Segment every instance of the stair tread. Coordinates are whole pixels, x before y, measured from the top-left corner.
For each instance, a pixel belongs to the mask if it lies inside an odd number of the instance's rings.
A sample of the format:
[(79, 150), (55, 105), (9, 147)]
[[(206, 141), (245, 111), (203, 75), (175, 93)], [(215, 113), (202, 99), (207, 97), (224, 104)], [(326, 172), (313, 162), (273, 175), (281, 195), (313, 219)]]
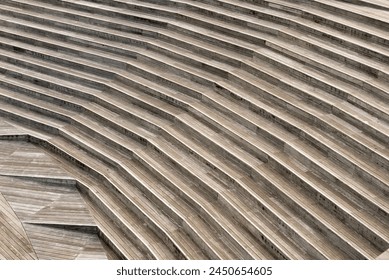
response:
[[(26, 75), (33, 78), (38, 81), (49, 81), (58, 85), (84, 92), (90, 92), (97, 96), (100, 91), (101, 90), (99, 90), (84, 86), (80, 84), (75, 84), (69, 81), (68, 81), (61, 79), (45, 74), (40, 73), (32, 70), (23, 68), (9, 63), (3, 62), (2, 62), (0, 66), (0, 68), (7, 69), (7, 75), (10, 69), (12, 72), (21, 74)], [(38, 82), (35, 83), (39, 84)]]
[(259, 167), (265, 171), (266, 176), (273, 178), (273, 180), (278, 181), (277, 185), (282, 188), (285, 193), (290, 197), (294, 199), (304, 205), (306, 210), (310, 212), (312, 215), (316, 216), (318, 220), (325, 224), (328, 229), (338, 234), (344, 238), (346, 238), (348, 243), (351, 244), (367, 257), (370, 258), (374, 258), (378, 254), (378, 250), (371, 247), (368, 241), (364, 239), (352, 230), (348, 229), (342, 222), (330, 216), (324, 209), (317, 207), (316, 203), (312, 201), (309, 197), (297, 188), (288, 188), (282, 187), (287, 185), (287, 182), (274, 174), (275, 175), (271, 175), (275, 172), (273, 171), (268, 166), (264, 165)]
[[(174, 176), (170, 175), (170, 172), (166, 170), (166, 169), (162, 164), (158, 163), (148, 155), (143, 152), (141, 151), (143, 150), (138, 150), (137, 152), (139, 156), (141, 156), (145, 159), (154, 161), (152, 166), (156, 169), (157, 169), (161, 170), (159, 172), (165, 176), (170, 177), (169, 179), (173, 179), (171, 178)], [(183, 183), (177, 178), (174, 178), (177, 185), (178, 182), (183, 188)], [(223, 254), (221, 256), (225, 255), (223, 256), (226, 258), (231, 258), (226, 255), (220, 251), (219, 250), (219, 254)], [(191, 196), (192, 198), (196, 197), (193, 192), (193, 194)], [(162, 143), (159, 143), (159, 148), (161, 144)], [(212, 183), (209, 181), (208, 179), (208, 183)], [(214, 246), (219, 246), (215, 244), (214, 244)], [(208, 202), (205, 203), (208, 205)], [(187, 190), (189, 190), (188, 188), (187, 186)], [(226, 219), (225, 222), (227, 223)]]
[[(149, 229), (143, 226), (143, 222), (136, 218), (131, 212), (121, 210), (126, 208), (116, 199), (112, 203), (112, 194), (105, 189), (97, 185), (93, 185), (98, 188), (94, 190), (99, 196), (100, 200), (105, 201), (110, 198), (111, 202), (107, 201), (106, 203), (111, 203), (110, 209), (114, 210), (118, 215), (124, 219), (125, 224), (134, 231), (138, 232), (138, 238), (142, 239), (144, 244), (149, 244), (151, 250), (158, 256), (163, 259), (172, 259), (172, 255), (168, 255), (170, 251), (166, 249), (165, 245), (158, 241), (157, 242), (158, 238), (155, 237), (153, 233), (149, 232)], [(66, 151), (65, 145), (69, 145), (63, 140), (57, 138), (52, 140), (58, 145), (62, 145), (60, 147)], [(87, 163), (87, 166), (91, 166), (97, 170), (101, 169), (101, 164), (95, 164)], [(79, 154), (77, 157), (80, 157), (81, 161), (85, 161), (89, 156), (84, 152), (81, 158)], [(73, 157), (77, 156), (73, 153), (71, 153)], [(92, 162), (95, 160), (89, 160)]]
[[(0, 15), (0, 22), (7, 26), (0, 37), (0, 44), (8, 49), (15, 46), (49, 56), (57, 63), (2, 49), (0, 53), (4, 61), (19, 60), (19, 67), (7, 62), (1, 63), (0, 112), (27, 125), (31, 122), (31, 132), (43, 128), (61, 136), (45, 139), (102, 175), (114, 184), (123, 186), (122, 191), (154, 224), (159, 223), (159, 235), (167, 234), (174, 244), (185, 249), (189, 258), (201, 259), (207, 256), (200, 247), (208, 247), (211, 257), (227, 259), (245, 258), (268, 259), (278, 254), (265, 246), (253, 232), (262, 233), (288, 258), (303, 259), (313, 257), (339, 259), (352, 257), (374, 258), (381, 252), (363, 236), (327, 209), (314, 196), (318, 195), (333, 202), (351, 222), (356, 220), (356, 226), (389, 243), (388, 224), (359, 207), (360, 201), (369, 202), (369, 211), (375, 207), (385, 216), (389, 211), (385, 198), (373, 187), (387, 184), (388, 177), (384, 170), (368, 165), (373, 161), (389, 162), (389, 153), (382, 139), (388, 136), (388, 123), (367, 113), (358, 107), (366, 105), (385, 114), (387, 107), (376, 98), (365, 94), (370, 86), (377, 92), (388, 91), (385, 82), (353, 69), (348, 65), (335, 64), (323, 56), (314, 58), (314, 51), (306, 52), (304, 59), (319, 60), (323, 68), (338, 67), (337, 71), (350, 71), (350, 83), (340, 82), (336, 85), (355, 99), (350, 102), (364, 101), (356, 107), (307, 83), (302, 85), (298, 79), (283, 76), (275, 66), (249, 60), (250, 53), (261, 53), (276, 61), (282, 61), (327, 84), (334, 85), (331, 75), (279, 55), (260, 46), (265, 41), (285, 47), (285, 43), (268, 34), (275, 31), (296, 36), (303, 33), (277, 25), (271, 27), (270, 21), (256, 20), (249, 27), (251, 16), (197, 2), (186, 5), (215, 12), (220, 16), (181, 9), (182, 0), (171, 1), (173, 6), (137, 1), (113, 1), (133, 8), (127, 9), (83, 1), (67, 1), (69, 7), (22, 0), (7, 1), (0, 8), (6, 15)], [(91, 191), (117, 214), (135, 238), (131, 244), (144, 243), (144, 247), (128, 250), (127, 255), (142, 258), (175, 258), (172, 249), (134, 214), (125, 211), (124, 202), (114, 203), (118, 198), (102, 185), (90, 185)], [(293, 8), (303, 6), (276, 0), (269, 0), (270, 8), (241, 2), (236, 5), (276, 17), (285, 17), (285, 22), (314, 29), (364, 48), (370, 46), (366, 41), (326, 26), (319, 25), (277, 9), (274, 4), (280, 3)], [(316, 108), (302, 98), (286, 92), (239, 69), (260, 66), (279, 81), (306, 92), (308, 96), (326, 103), (347, 116), (343, 119)], [(335, 50), (335, 44), (329, 44), (326, 49), (387, 74), (389, 70), (380, 63), (366, 57), (360, 58), (352, 51), (347, 55), (344, 49)], [(269, 100), (254, 96), (238, 87), (241, 78), (268, 91)], [(130, 186), (119, 171), (107, 171), (106, 167), (116, 163), (139, 179), (134, 179), (141, 187)], [(300, 141), (304, 133), (325, 148), (334, 159)], [(30, 46), (21, 39), (34, 40), (34, 32), (60, 33), (52, 39), (35, 34), (39, 44)], [(297, 114), (313, 116), (325, 129), (298, 119)], [(170, 204), (175, 221), (167, 214), (160, 218), (158, 208)], [(389, 58), (389, 53), (382, 45), (373, 43), (371, 50)], [(338, 139), (332, 138), (339, 131), (355, 149), (347, 149)], [(233, 97), (222, 95), (224, 88), (245, 99), (242, 107)], [(109, 40), (96, 37), (97, 32), (113, 35), (112, 52), (108, 48)], [(249, 28), (241, 28), (231, 20), (222, 21), (222, 16), (247, 22)], [(91, 21), (81, 27), (72, 13), (86, 21), (93, 18), (101, 23), (101, 27)], [(331, 179), (346, 184), (351, 189), (338, 192)], [(291, 176), (306, 183), (309, 192), (288, 179), (291, 172)], [(353, 20), (330, 16), (334, 21), (352, 26)], [(40, 20), (43, 9), (33, 9), (39, 6), (48, 11), (60, 10)], [(103, 225), (101, 216), (100, 223), (119, 242), (120, 234), (114, 234), (109, 224)], [(307, 11), (323, 16), (330, 13), (305, 6)], [(194, 236), (204, 239), (200, 246), (187, 235), (189, 229)], [(274, 120), (254, 113), (256, 108), (274, 116)], [(341, 241), (339, 247), (325, 239), (328, 234)], [(358, 144), (371, 153), (371, 157), (357, 153)], [(313, 42), (316, 35), (304, 35), (300, 41)], [(295, 114), (286, 116), (289, 107), (302, 109)], [(337, 161), (352, 166), (351, 170), (340, 169)], [(371, 33), (385, 37), (386, 32), (375, 28)], [(91, 8), (89, 12), (76, 11), (76, 5)], [(154, 200), (141, 196), (146, 187)], [(27, 107), (23, 109), (2, 100), (10, 100)], [(109, 21), (111, 12), (120, 13), (120, 17)], [(78, 149), (77, 145), (90, 148), (90, 154)], [(18, 3), (26, 3), (31, 9), (17, 8)], [(345, 122), (349, 118), (356, 118), (356, 126)], [(290, 158), (293, 148), (300, 154), (297, 158)], [(293, 51), (304, 54), (304, 48), (295, 46)], [(84, 85), (72, 83), (72, 78), (85, 81)], [(218, 0), (211, 4), (233, 3), (229, 0)], [(101, 77), (105, 75), (116, 75), (117, 81)], [(264, 205), (263, 214), (252, 202)], [(365, 186), (370, 177), (375, 180), (373, 186)], [(69, 63), (80, 66), (83, 70), (65, 66)], [(309, 221), (302, 220), (301, 213), (308, 213)], [(298, 245), (299, 240), (309, 247), (308, 251)], [(71, 54), (77, 52), (84, 53), (74, 60)], [(270, 219), (285, 222), (285, 226), (275, 224)], [(151, 11), (161, 11), (160, 15), (153, 18)], [(296, 241), (284, 238), (289, 235), (296, 235)], [(143, 174), (146, 170), (155, 172), (155, 176)], [(231, 48), (223, 53), (223, 42)], [(212, 151), (208, 145), (220, 150), (222, 154)], [(379, 135), (377, 140), (364, 133)], [(268, 187), (266, 183), (275, 185), (274, 192)], [(51, 50), (57, 43), (61, 51)], [(60, 12), (67, 12), (69, 16), (60, 17)], [(250, 175), (264, 179), (257, 182)], [(285, 128), (274, 123), (281, 120)], [(275, 170), (273, 166), (281, 166), (284, 170)], [(35, 32), (22, 31), (23, 26)], [(55, 77), (60, 72), (66, 79)], [(10, 88), (17, 88), (20, 93), (12, 92)], [(200, 36), (209, 36), (203, 43)], [(59, 38), (68, 38), (62, 45)], [(85, 46), (92, 42), (90, 52)], [(23, 69), (23, 64), (35, 70)], [(284, 226), (288, 233), (279, 232)], [(360, 177), (352, 177), (358, 170)], [(215, 60), (208, 59), (214, 52)], [(320, 39), (317, 44), (325, 47)]]
[[(298, 108), (302, 108), (306, 111), (311, 113), (313, 116), (317, 116), (324, 119), (327, 114), (320, 113), (318, 110), (311, 108), (297, 98), (289, 97), (282, 91), (273, 88), (275, 87), (260, 79), (260, 81), (257, 77), (245, 72), (238, 70), (236, 70), (233, 72), (248, 81), (252, 84), (257, 85), (269, 92), (269, 91), (273, 94), (277, 94), (277, 98), (279, 98), (282, 100), (286, 100)], [(372, 147), (369, 149), (373, 150), (377, 150), (368, 143), (370, 142), (364, 141), (363, 144), (368, 147)], [(354, 138), (354, 135), (358, 135), (354, 131), (350, 131), (349, 136)], [(338, 123), (329, 123), (335, 127), (339, 125)], [(335, 106), (340, 106), (344, 101), (342, 102), (338, 102)], [(381, 126), (381, 124), (375, 121), (374, 125)], [(342, 107), (349, 111), (351, 110), (350, 107)], [(379, 131), (385, 133), (386, 129), (382, 129)], [(359, 141), (363, 141), (363, 138), (359, 137)], [(341, 131), (346, 127), (342, 126), (340, 130)], [(379, 149), (377, 152), (380, 153)]]
[[(334, 2), (336, 1), (329, 1), (331, 2), (325, 4), (329, 4), (332, 6), (337, 7), (343, 9), (349, 10), (358, 14), (366, 16), (366, 14), (374, 19), (378, 16), (382, 16), (382, 14), (376, 12), (380, 11), (379, 10), (365, 6), (363, 6), (357, 5), (353, 3), (348, 3), (344, 1)], [(384, 7), (385, 6), (384, 2), (379, 1), (375, 0), (376, 1), (370, 1), (374, 3), (371, 3), (376, 5), (380, 4)], [(383, 21), (387, 20), (386, 16), (378, 19), (379, 20)], [(317, 0), (315, 1), (322, 2), (324, 1)], [(389, 8), (389, 6), (386, 7)]]
[[(297, 45), (293, 45), (289, 44), (284, 40), (278, 40), (272, 39), (266, 44), (272, 46), (273, 42), (275, 46), (284, 48), (286, 50), (292, 52), (302, 58), (316, 62), (324, 66), (336, 71), (342, 72), (342, 74), (347, 75), (354, 78), (359, 79), (361, 84), (366, 83), (371, 84), (376, 87), (383, 90), (387, 89), (388, 87), (387, 83), (355, 69), (354, 69), (343, 62), (336, 61), (316, 52), (310, 50)], [(366, 58), (364, 63), (371, 66), (376, 67), (380, 70), (384, 72), (389, 72), (389, 68), (386, 64), (382, 64), (382, 65), (377, 62), (372, 62)], [(356, 60), (350, 53), (342, 52), (343, 56)], [(358, 59), (362, 60), (364, 58), (358, 55)], [(342, 50), (336, 49), (340, 52)]]

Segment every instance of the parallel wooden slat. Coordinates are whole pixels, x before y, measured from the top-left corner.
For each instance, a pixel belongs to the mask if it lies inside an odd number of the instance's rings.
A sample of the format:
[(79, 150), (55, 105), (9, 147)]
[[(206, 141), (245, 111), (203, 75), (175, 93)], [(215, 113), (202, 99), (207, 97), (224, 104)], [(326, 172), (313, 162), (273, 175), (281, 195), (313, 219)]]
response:
[[(8, 152), (0, 151), (5, 159), (0, 165), (0, 173), (14, 177), (11, 181), (0, 178), (0, 190), (30, 231), (42, 258), (102, 258), (92, 237), (81, 245), (83, 237), (74, 235), (74, 240), (58, 242), (63, 252), (57, 255), (47, 245), (57, 242), (61, 229), (70, 234), (72, 226), (98, 229), (100, 236), (114, 252), (107, 254), (113, 258), (213, 258), (370, 259), (376, 259), (389, 245), (388, 165), (389, 114), (387, 108), (389, 81), (388, 23), (384, 6), (374, 2), (364, 9), (343, 1), (302, 1), (266, 0), (257, 2), (229, 0), (109, 1), (4, 0), (0, 5), (0, 72), (0, 114), (23, 128), (0, 122), (0, 135), (5, 139), (27, 139), (45, 146), (61, 163), (59, 168), (51, 165), (44, 152), (13, 148)], [(76, 181), (83, 194), (54, 192), (44, 178), (74, 187)], [(34, 183), (20, 183), (19, 177), (33, 179)]]
[(1, 231), (0, 238), (0, 254), (6, 259), (22, 259), (26, 260), (37, 259), (37, 256), (21, 222), (8, 202), (4, 196), (0, 192), (0, 227)]

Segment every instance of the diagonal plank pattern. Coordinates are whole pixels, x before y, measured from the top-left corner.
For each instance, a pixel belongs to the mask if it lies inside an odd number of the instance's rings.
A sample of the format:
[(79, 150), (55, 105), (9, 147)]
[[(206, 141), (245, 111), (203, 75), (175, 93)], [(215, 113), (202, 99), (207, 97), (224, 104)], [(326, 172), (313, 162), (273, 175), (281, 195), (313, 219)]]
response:
[[(116, 255), (129, 259), (375, 259), (389, 248), (389, 41), (388, 9), (380, 0), (366, 1), (276, 0), (241, 1), (235, 0), (79, 0), (3, 0), (0, 8), (0, 115), (24, 132), (1, 132), (5, 139), (22, 138), (46, 149), (76, 181), (101, 236)], [(47, 207), (66, 209), (66, 199)], [(40, 209), (35, 219), (46, 216), (45, 209)], [(37, 226), (34, 221), (28, 228), (34, 233)]]
[[(107, 254), (98, 236), (97, 227), (91, 214), (75, 185), (75, 180), (66, 173), (60, 166), (41, 149), (29, 143), (16, 141), (0, 141), (0, 149), (2, 156), (0, 160), (0, 214), (1, 218), (0, 259), (107, 259)], [(4, 122), (1, 129), (4, 134), (7, 130), (13, 136), (22, 130)], [(14, 131), (9, 130), (13, 127)]]

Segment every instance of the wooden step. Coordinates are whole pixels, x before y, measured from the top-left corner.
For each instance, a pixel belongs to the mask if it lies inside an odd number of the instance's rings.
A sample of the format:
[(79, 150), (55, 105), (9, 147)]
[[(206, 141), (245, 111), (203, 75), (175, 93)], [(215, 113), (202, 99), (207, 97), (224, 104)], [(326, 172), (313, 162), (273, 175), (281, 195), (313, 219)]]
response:
[[(192, 120), (191, 122), (193, 122)], [(207, 160), (209, 160), (208, 158)], [(218, 168), (220, 168), (219, 166)]]
[[(156, 256), (157, 256), (160, 254), (164, 254), (164, 255), (160, 255), (160, 257), (156, 257), (159, 258), (164, 259), (169, 258), (173, 258), (171, 257), (173, 256), (169, 257), (166, 254), (170, 251), (165, 249), (158, 249), (156, 248), (160, 245), (156, 245), (160, 243), (157, 243), (151, 246), (153, 246), (159, 251), (155, 251)], [(73, 157), (72, 153), (71, 152), (72, 150), (68, 144), (65, 145), (65, 142), (62, 140), (57, 139), (54, 141), (57, 141), (59, 143), (63, 143), (64, 147), (58, 148), (59, 147), (55, 148), (62, 151), (62, 153), (66, 153), (72, 155), (71, 157)], [(90, 169), (88, 170), (93, 170), (93, 168), (97, 169), (100, 168), (98, 164), (94, 163), (90, 158), (89, 163), (87, 163), (83, 163), (83, 165), (88, 167)], [(79, 159), (77, 159), (80, 163), (84, 161), (85, 162), (86, 157), (87, 158), (86, 154), (80, 154), (78, 149), (72, 151), (76, 151), (78, 152), (78, 156), (75, 157)], [(121, 221), (127, 228), (130, 224), (121, 218), (119, 219), (122, 219), (118, 221)], [(149, 242), (144, 242), (147, 240), (143, 240), (138, 246), (144, 246)], [(117, 206), (116, 206), (113, 208), (108, 206), (104, 206), (106, 207), (110, 210), (107, 211), (112, 211), (114, 208), (115, 210)], [(104, 199), (102, 197), (98, 196), (99, 197), (99, 201), (104, 201)], [(109, 197), (109, 193), (107, 192), (105, 197), (107, 198)], [(42, 117), (35, 117), (35, 119), (42, 119)], [(31, 114), (29, 114), (30, 116), (27, 118), (32, 119), (33, 119), (31, 115)], [(19, 111), (19, 119), (22, 115)], [(151, 247), (147, 250), (153, 250)], [(132, 224), (136, 224), (134, 221)], [(2, 106), (2, 108), (5, 107), (7, 106)], [(81, 160), (81, 156), (83, 159), (84, 160)], [(138, 233), (135, 233), (135, 237), (137, 234)], [(16, 109), (14, 108), (13, 110), (15, 111)], [(117, 200), (116, 203), (119, 203)], [(128, 215), (129, 215), (129, 213), (125, 214)], [(133, 228), (131, 227), (129, 227), (129, 228)], [(79, 157), (80, 155), (80, 158), (77, 157)], [(117, 217), (119, 216), (114, 216)], [(66, 150), (65, 148), (66, 146)]]
[[(228, 258), (227, 256), (222, 257), (225, 258), (227, 257)], [(73, 137), (74, 137), (74, 136), (73, 135)]]
[[(376, 258), (388, 244), (387, 225), (378, 217), (388, 217), (386, 201), (387, 178), (382, 168), (371, 168), (369, 162), (386, 167), (386, 123), (379, 118), (387, 112), (385, 106), (373, 97), (366, 98), (365, 92), (373, 92), (386, 97), (385, 74), (385, 52), (376, 30), (372, 32), (377, 44), (368, 50), (363, 28), (354, 36), (346, 34), (354, 28), (351, 18), (327, 17), (326, 26), (312, 25), (310, 16), (321, 18), (328, 12), (310, 7), (301, 8), (303, 17), (292, 15), (299, 11), (299, 5), (277, 0), (266, 1), (266, 7), (231, 0), (215, 1), (210, 5), (200, 1), (187, 2), (178, 0), (165, 3), (150, 1), (127, 2), (118, 0), (107, 2), (68, 1), (61, 7), (51, 0), (31, 3), (23, 0), (7, 1), (0, 8), (4, 13), (0, 20), (7, 28), (0, 39), (2, 57), (0, 83), (4, 88), (22, 93), (3, 92), (0, 111), (9, 118), (61, 137), (41, 143), (111, 185), (124, 186), (128, 180), (137, 184), (138, 194), (147, 193), (153, 203), (122, 188), (121, 204), (125, 205), (128, 196), (133, 210), (144, 209), (135, 218), (148, 221), (153, 229), (129, 229), (124, 213), (113, 214), (110, 208), (114, 204), (90, 186), (85, 189), (91, 199), (109, 216), (119, 215), (121, 231), (125, 230), (140, 250), (127, 253), (142, 258), (169, 258), (187, 250), (186, 258), (273, 258)], [(311, 36), (319, 37), (323, 35), (357, 52), (372, 55), (373, 59), (335, 50), (337, 45), (325, 46), (324, 40), (314, 41)], [(342, 81), (334, 81), (333, 61), (344, 56), (349, 75), (342, 75)], [(33, 43), (35, 39), (24, 31), (40, 34), (45, 29), (56, 40), (49, 40), (36, 35), (39, 45), (31, 47), (22, 41)], [(291, 51), (283, 50), (283, 41), (276, 38), (277, 33), (284, 39), (293, 38), (298, 47)], [(157, 207), (170, 215), (158, 227)], [(243, 28), (251, 20), (250, 11), (263, 15), (266, 21), (255, 21)], [(353, 106), (325, 92), (335, 86), (334, 95), (342, 94)], [(78, 146), (87, 157), (83, 162), (70, 145)], [(266, 78), (258, 80), (246, 72), (257, 73), (259, 67)], [(287, 69), (293, 76), (280, 77), (276, 70)], [(268, 63), (244, 59), (251, 55), (265, 59)], [(154, 174), (152, 178), (136, 179), (145, 171)], [(298, 97), (276, 88), (281, 83), (285, 89), (294, 91)], [(155, 186), (158, 181), (166, 186), (164, 194)], [(318, 62), (314, 60), (315, 48), (323, 55)], [(65, 53), (62, 57), (49, 49), (57, 47)], [(346, 32), (334, 30), (343, 24), (349, 26)], [(184, 184), (189, 181), (199, 188), (192, 190)], [(295, 31), (281, 26), (291, 22)], [(148, 237), (142, 240), (138, 233), (143, 230)], [(30, 55), (18, 53), (10, 55), (13, 50), (25, 51)], [(106, 173), (102, 166), (119, 170)], [(71, 58), (78, 52), (82, 55), (76, 61)], [(107, 229), (105, 236), (118, 237)], [(226, 2), (228, 9), (215, 6)], [(188, 217), (192, 209), (200, 214)], [(78, 128), (74, 130), (65, 123), (72, 123)], [(339, 137), (353, 148), (341, 144)], [(271, 233), (281, 230), (276, 239)], [(178, 224), (168, 223), (172, 216)], [(299, 35), (308, 32), (312, 34), (303, 38)], [(239, 14), (230, 10), (239, 6)], [(111, 151), (105, 150), (105, 145), (113, 146)], [(260, 99), (247, 91), (259, 93)], [(126, 153), (133, 159), (129, 161), (122, 153)], [(154, 245), (151, 234), (159, 240)], [(42, 19), (41, 13), (52, 13)], [(168, 240), (168, 247), (159, 242)], [(81, 27), (75, 19), (85, 22)], [(128, 54), (131, 59), (120, 59)]]

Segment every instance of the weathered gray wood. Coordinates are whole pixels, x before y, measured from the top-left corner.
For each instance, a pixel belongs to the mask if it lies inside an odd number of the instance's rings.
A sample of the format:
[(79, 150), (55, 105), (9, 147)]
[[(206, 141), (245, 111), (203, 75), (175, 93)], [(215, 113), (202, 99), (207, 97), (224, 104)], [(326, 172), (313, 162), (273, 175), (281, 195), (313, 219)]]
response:
[[(388, 119), (389, 79), (388, 25), (385, 7), (377, 0), (368, 7), (342, 1), (298, 1), (271, 0), (258, 2), (229, 0), (107, 1), (4, 0), (0, 5), (0, 85), (0, 114), (15, 124), (0, 123), (1, 139), (29, 140), (45, 147), (45, 153), (21, 149), (5, 152), (0, 171), (20, 182), (20, 177), (32, 179), (34, 184), (21, 184), (17, 190), (4, 181), (5, 197), (28, 225), (43, 258), (101, 258), (94, 244), (62, 243), (64, 253), (57, 255), (44, 247), (53, 242), (60, 229), (48, 227), (54, 233), (52, 241), (44, 234), (42, 224), (60, 226), (68, 235), (75, 226), (88, 232), (97, 227), (101, 238), (111, 247), (108, 258), (155, 259), (185, 258), (192, 259), (272, 259), (375, 259), (389, 247)], [(46, 192), (51, 183), (75, 185), (76, 180), (82, 195)], [(50, 152), (61, 162), (58, 168), (50, 165), (46, 152)], [(31, 185), (40, 186), (43, 180), (47, 188), (31, 190)], [(30, 165), (27, 169), (23, 164), (22, 158)]]
[[(0, 148), (2, 155), (0, 162), (0, 192), (2, 232), (0, 249), (2, 258), (7, 259), (55, 259), (59, 258), (80, 259), (107, 259), (106, 253), (97, 235), (96, 224), (78, 191), (75, 186), (75, 180), (54, 160), (46, 152), (27, 142), (18, 142), (0, 141)], [(3, 126), (15, 132), (21, 129), (8, 124)], [(67, 244), (72, 244), (71, 252), (65, 253)]]

